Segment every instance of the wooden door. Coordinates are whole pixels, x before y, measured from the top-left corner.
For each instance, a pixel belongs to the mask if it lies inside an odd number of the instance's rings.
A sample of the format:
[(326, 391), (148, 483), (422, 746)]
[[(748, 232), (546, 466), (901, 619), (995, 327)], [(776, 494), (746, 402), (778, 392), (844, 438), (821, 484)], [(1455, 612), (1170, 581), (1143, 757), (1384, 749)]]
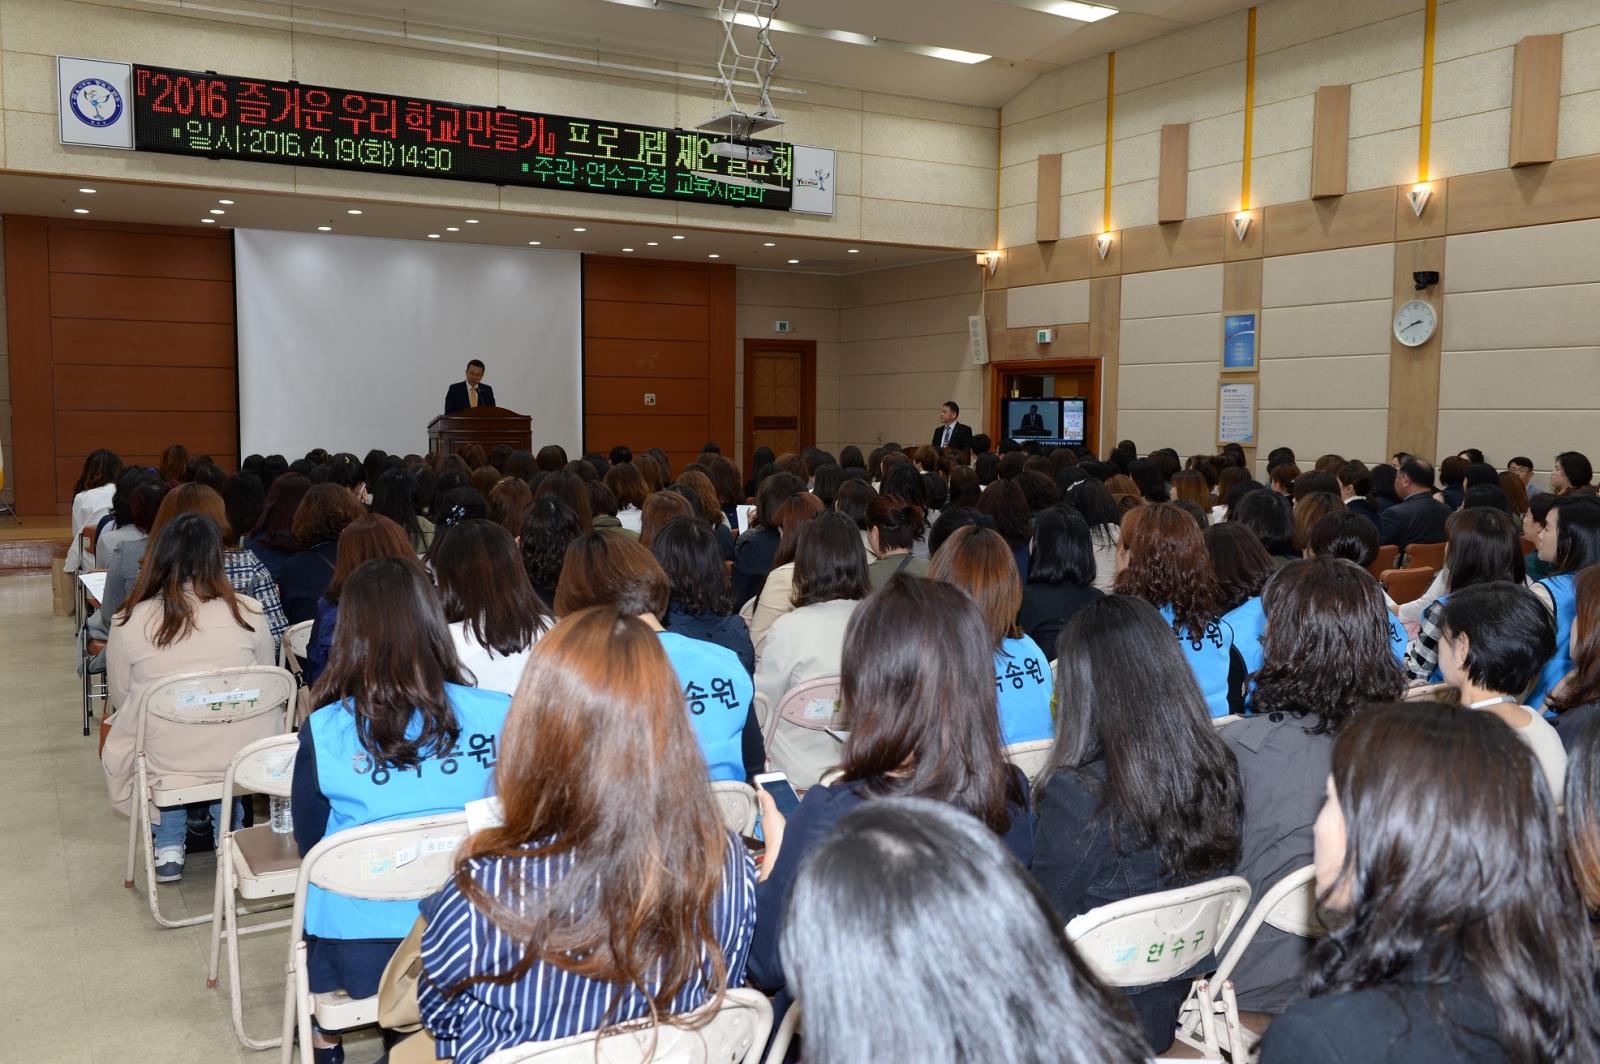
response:
[(747, 473), (753, 474), (751, 463), (756, 449), (764, 445), (778, 455), (797, 452), (815, 443), (815, 343), (810, 341), (766, 341), (746, 340), (745, 345), (745, 434), (744, 465)]

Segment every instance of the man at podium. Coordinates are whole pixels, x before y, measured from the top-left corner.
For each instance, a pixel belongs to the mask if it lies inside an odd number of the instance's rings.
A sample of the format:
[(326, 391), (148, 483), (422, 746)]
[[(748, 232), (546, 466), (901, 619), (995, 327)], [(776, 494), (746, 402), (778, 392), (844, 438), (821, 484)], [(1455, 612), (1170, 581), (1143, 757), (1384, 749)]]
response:
[(464, 381), (452, 384), (448, 389), (443, 412), (447, 415), (466, 409), (484, 406), (492, 407), (496, 405), (493, 391), (490, 386), (481, 383), (485, 373), (485, 364), (477, 359), (473, 359), (467, 364)]

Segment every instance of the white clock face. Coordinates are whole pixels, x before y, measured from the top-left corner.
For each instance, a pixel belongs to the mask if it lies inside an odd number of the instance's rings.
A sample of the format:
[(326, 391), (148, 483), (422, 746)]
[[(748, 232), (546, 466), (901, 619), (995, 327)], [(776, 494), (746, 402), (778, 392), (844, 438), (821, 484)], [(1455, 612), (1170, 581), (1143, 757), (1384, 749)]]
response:
[(1437, 327), (1437, 317), (1435, 309), (1427, 302), (1413, 299), (1402, 306), (1394, 319), (1394, 334), (1400, 343), (1408, 347), (1417, 347), (1427, 342), (1433, 335)]

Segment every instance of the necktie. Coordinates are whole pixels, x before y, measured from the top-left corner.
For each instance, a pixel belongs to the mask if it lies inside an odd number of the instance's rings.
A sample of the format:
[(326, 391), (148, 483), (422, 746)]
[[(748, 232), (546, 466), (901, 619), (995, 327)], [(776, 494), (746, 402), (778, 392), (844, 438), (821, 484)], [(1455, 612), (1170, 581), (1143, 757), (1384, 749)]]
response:
[(941, 446), (948, 446), (952, 433), (953, 425), (947, 424), (944, 429), (943, 437), (941, 442)]
[(478, 405), (478, 392), (476, 386), (469, 386), (469, 406), (475, 409)]

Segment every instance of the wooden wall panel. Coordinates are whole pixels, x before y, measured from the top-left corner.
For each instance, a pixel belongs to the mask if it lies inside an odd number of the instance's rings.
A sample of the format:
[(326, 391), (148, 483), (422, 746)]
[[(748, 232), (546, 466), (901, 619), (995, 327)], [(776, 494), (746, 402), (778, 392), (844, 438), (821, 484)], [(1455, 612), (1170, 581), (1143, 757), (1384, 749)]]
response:
[(1183, 124), (1164, 124), (1161, 129), (1158, 189), (1158, 222), (1165, 223), (1181, 221), (1187, 216), (1187, 178), (1189, 166), (1189, 125)]
[(194, 454), (208, 453), (227, 470), (238, 466), (238, 422), (231, 235), (195, 229), (6, 216), (6, 286), (13, 402), (13, 479), (18, 509), (25, 515), (52, 517), (69, 512), (72, 487), (87, 453), (102, 446), (116, 451), (127, 462), (152, 463), (167, 445), (180, 441)]
[(1107, 454), (1117, 439), (1117, 422), (1120, 370), (1120, 316), (1121, 277), (1095, 278), (1091, 283), (1088, 347), (1090, 356), (1101, 358), (1101, 379), (1100, 414), (1097, 426), (1099, 441), (1088, 441), (1098, 454)]
[(1561, 95), (1561, 75), (1563, 39), (1561, 35), (1540, 35), (1524, 37), (1515, 48), (1509, 163), (1513, 167), (1552, 162), (1556, 159)]
[(1351, 85), (1320, 86), (1315, 95), (1312, 158), (1311, 199), (1318, 199), (1345, 195), (1348, 185), (1349, 128)]
[[(655, 445), (667, 452), (676, 469), (697, 455), (702, 444), (715, 439), (731, 456), (733, 443), (736, 276), (733, 266), (690, 263), (657, 263), (584, 256), (584, 449), (604, 452), (620, 442), (638, 451)], [(655, 405), (645, 406), (646, 393), (655, 395)]]
[(1038, 155), (1036, 183), (1036, 242), (1049, 243), (1061, 239), (1062, 154), (1058, 153)]
[(1546, 166), (1488, 171), (1449, 179), (1448, 231), (1452, 234), (1539, 225), (1600, 216), (1600, 154), (1554, 161)]
[(1294, 202), (1265, 208), (1265, 255), (1272, 256), (1301, 253), (1394, 241), (1396, 228), (1397, 191), (1393, 186), (1325, 200)]
[(1118, 245), (1121, 249), (1119, 273), (1129, 274), (1215, 263), (1223, 260), (1225, 239), (1237, 241), (1228, 218), (1222, 215), (1212, 215), (1185, 220), (1179, 223), (1133, 228), (1121, 233), (1107, 261), (1116, 256)]
[[(1446, 239), (1437, 238), (1399, 243), (1395, 248), (1393, 312), (1412, 299), (1424, 299), (1433, 306), (1440, 322), (1430, 341), (1416, 348), (1406, 347), (1391, 335), (1387, 454), (1403, 451), (1428, 456), (1434, 455), (1438, 436), (1440, 379), (1443, 335), (1449, 327), (1443, 294), (1448, 291), (1445, 269)], [(1422, 293), (1416, 292), (1412, 273), (1423, 269), (1440, 272), (1440, 284)]]

